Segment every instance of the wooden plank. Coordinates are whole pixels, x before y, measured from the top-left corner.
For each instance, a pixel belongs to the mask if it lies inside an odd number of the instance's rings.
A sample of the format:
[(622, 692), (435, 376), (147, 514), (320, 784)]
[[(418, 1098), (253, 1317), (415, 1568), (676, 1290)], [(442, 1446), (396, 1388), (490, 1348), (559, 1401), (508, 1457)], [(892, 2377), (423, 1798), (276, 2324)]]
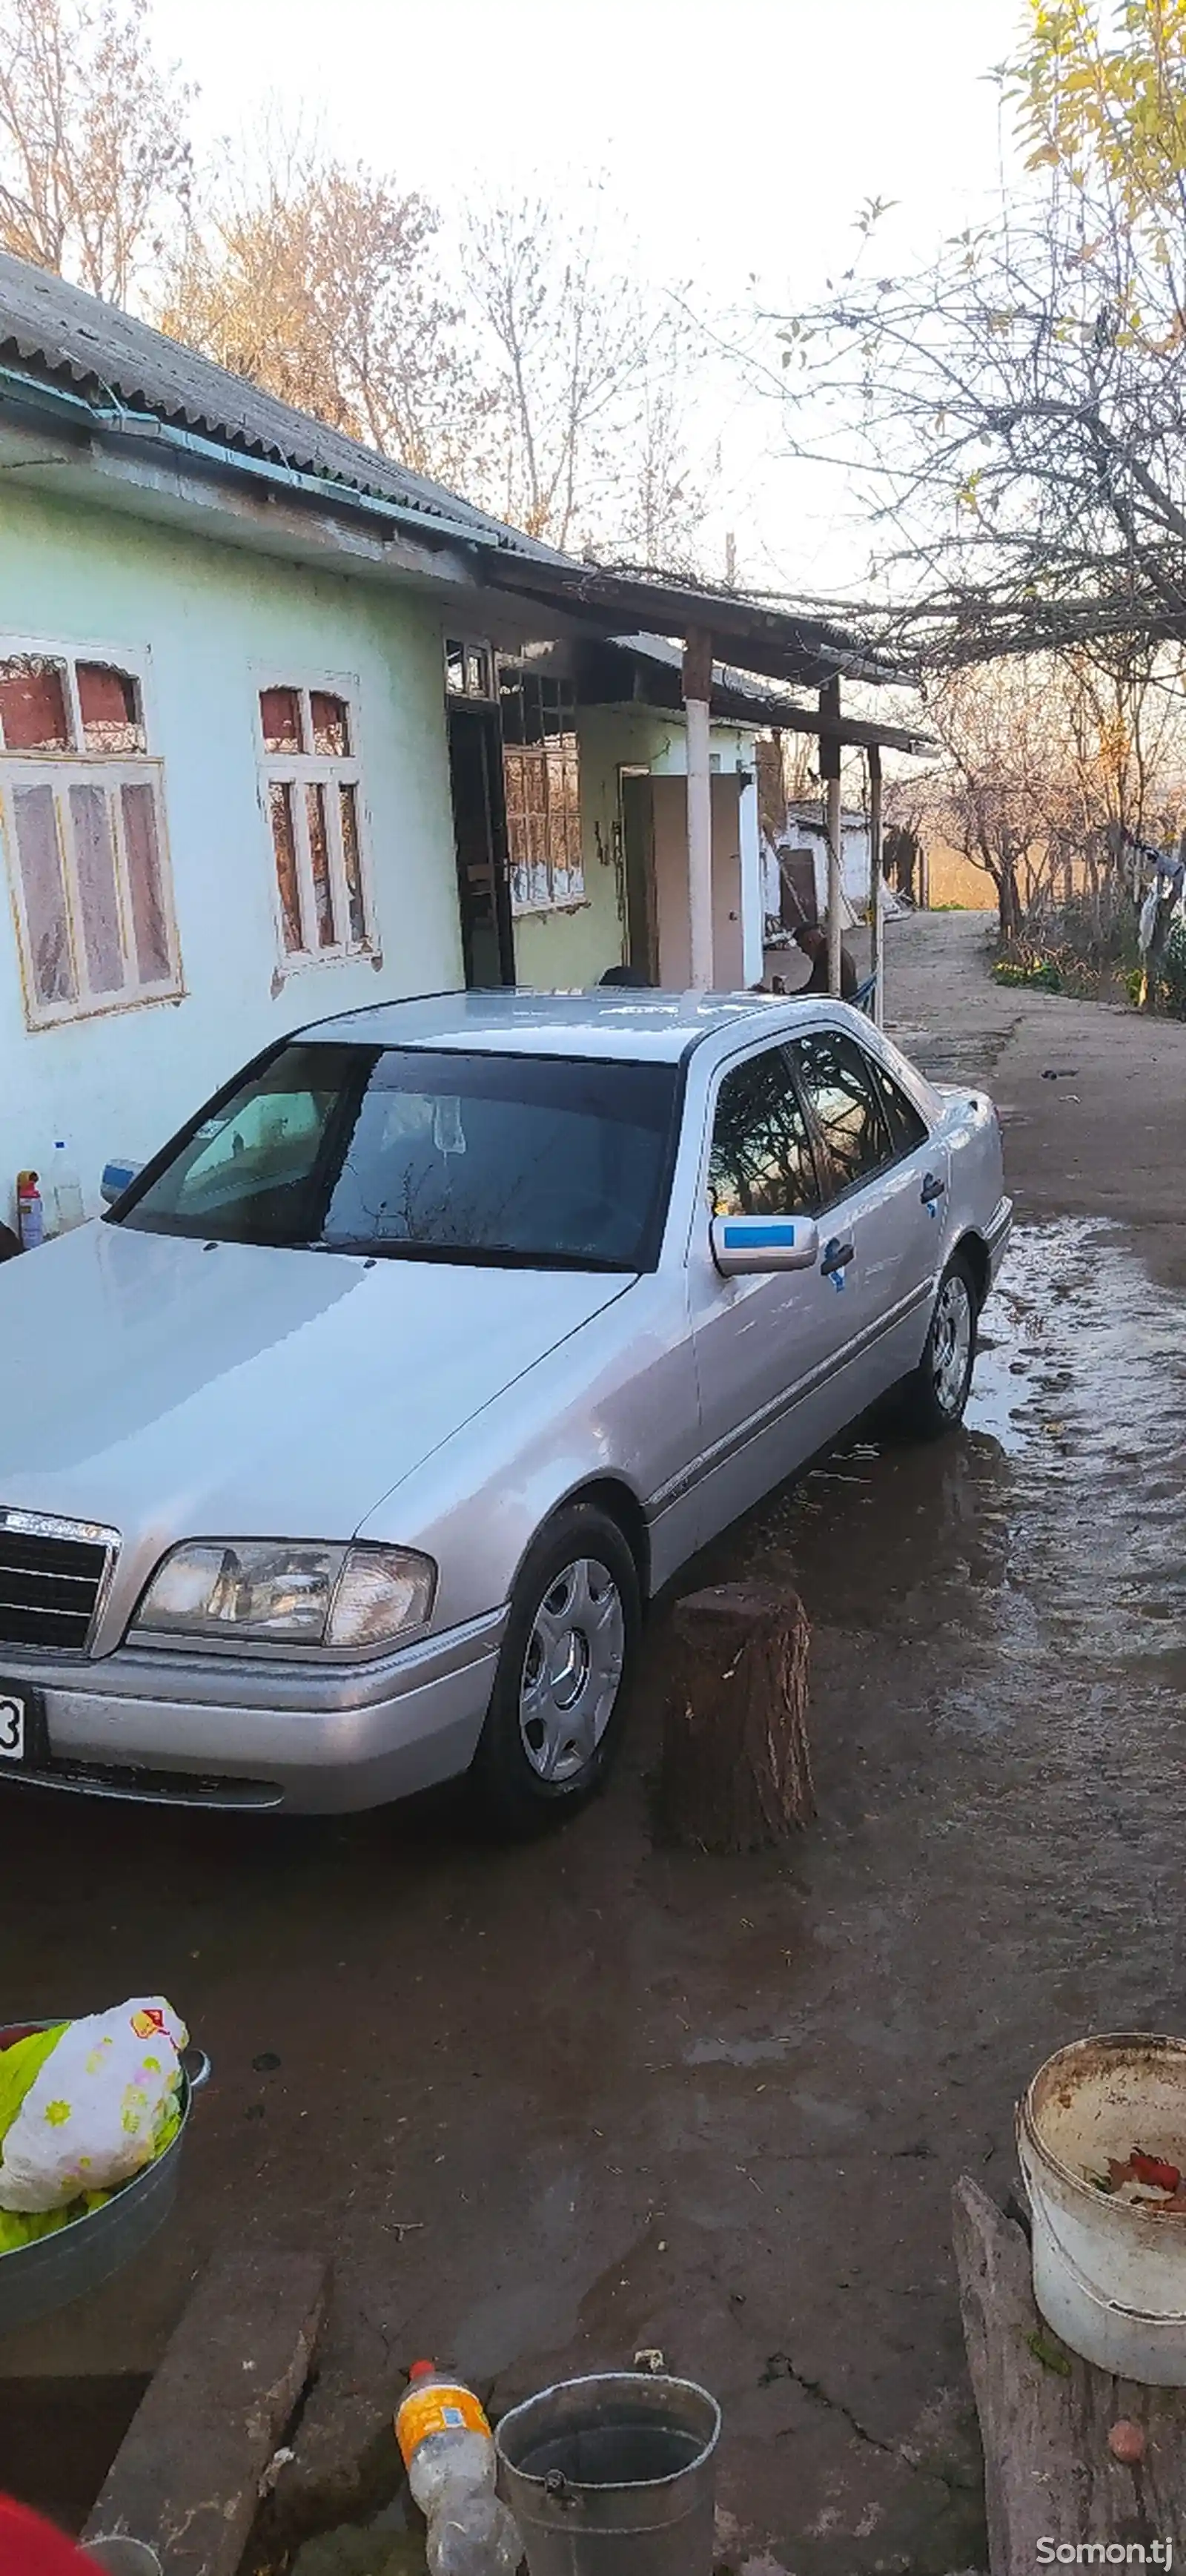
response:
[(232, 2254), (215, 2260), (204, 2273), (126, 2435), (87, 2525), (82, 2541), (123, 2533), (150, 2543), (159, 2554), (165, 2576), (235, 2576), (256, 2514), (261, 2476), (282, 2439), (309, 2374), (326, 2298), (329, 2265), (322, 2255), (265, 2252)]
[[(1094, 2545), (1095, 2555), (1078, 2563), (1106, 2565), (1108, 2547), (1144, 2548), (1148, 2565), (1170, 2566), (1186, 2546), (1186, 2391), (1142, 2387), (1098, 2371), (1068, 2351), (1040, 2318), (1033, 2300), (1029, 2248), (1024, 2234), (967, 2175), (953, 2189), (954, 2240), (965, 2338), (982, 2435), (991, 2576), (1033, 2576), (1042, 2564), (1056, 2564), (1058, 2547)], [(1109, 2431), (1121, 2418), (1137, 2423), (1145, 2434), (1145, 2459), (1135, 2467), (1122, 2464), (1109, 2452)]]

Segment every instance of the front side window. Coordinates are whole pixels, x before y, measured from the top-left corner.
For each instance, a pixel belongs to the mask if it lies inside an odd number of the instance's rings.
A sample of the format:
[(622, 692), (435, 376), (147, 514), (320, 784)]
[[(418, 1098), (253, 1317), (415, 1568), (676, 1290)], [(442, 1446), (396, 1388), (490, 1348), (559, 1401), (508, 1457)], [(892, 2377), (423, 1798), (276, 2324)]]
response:
[(573, 685), (567, 680), (526, 671), (503, 669), (501, 687), (507, 837), (512, 910), (516, 914), (567, 908), (583, 901), (585, 894), (580, 814), (578, 746)]
[(334, 691), (281, 682), (260, 690), (259, 715), (263, 749), (262, 785), (272, 838), (281, 947), (285, 962), (294, 966), (368, 951), (374, 945), (362, 840), (361, 789), (352, 700)]
[(717, 1097), (709, 1170), (709, 1194), (712, 1213), (717, 1216), (765, 1215), (776, 1216), (813, 1211), (819, 1204), (819, 1189), (810, 1135), (785, 1048), (779, 1046), (748, 1060), (724, 1077)]
[(654, 1266), (665, 1211), (676, 1095), (674, 1067), (294, 1041), (217, 1103), (167, 1152), (118, 1221), (138, 1229), (210, 1239), (373, 1256), (533, 1268), (632, 1270)]
[(919, 1112), (898, 1083), (880, 1063), (870, 1059), (870, 1071), (885, 1113), (896, 1153), (903, 1158), (925, 1142), (929, 1131)]
[(857, 1043), (841, 1031), (823, 1030), (794, 1042), (792, 1051), (800, 1081), (820, 1131), (825, 1156), (824, 1185), (827, 1200), (836, 1199), (896, 1158), (885, 1114), (874, 1087), (869, 1061)]
[(0, 818), (14, 893), (28, 1025), (35, 1029), (137, 1003), (178, 997), (182, 987), (165, 836), (162, 763), (150, 757), (139, 677), (118, 665), (49, 650), (0, 654)]

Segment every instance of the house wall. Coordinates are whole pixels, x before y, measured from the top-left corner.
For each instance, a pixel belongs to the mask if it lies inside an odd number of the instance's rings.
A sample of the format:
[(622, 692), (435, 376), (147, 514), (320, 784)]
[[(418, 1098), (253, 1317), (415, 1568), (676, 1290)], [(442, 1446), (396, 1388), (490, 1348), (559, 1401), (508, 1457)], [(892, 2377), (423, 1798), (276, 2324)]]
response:
[[(144, 1159), (231, 1070), (275, 1036), (320, 1016), (397, 995), (457, 985), (461, 975), (438, 613), (409, 594), (370, 586), (8, 489), (0, 506), (0, 637), (132, 656), (143, 664), (150, 751), (162, 757), (172, 883), (186, 991), (184, 1000), (123, 1009), (33, 1033), (26, 1031), (16, 940), (6, 889), (0, 902), (0, 1215), (10, 1218), (16, 1169), (29, 1164), (45, 1172), (55, 1137), (66, 1137), (91, 1210), (103, 1162), (114, 1153)], [(368, 959), (308, 965), (280, 978), (271, 839), (257, 787), (256, 694), (262, 677), (315, 680), (339, 673), (355, 697), (364, 817), (381, 966)]]
[[(682, 717), (627, 705), (578, 709), (585, 905), (556, 913), (520, 915), (515, 922), (516, 971), (519, 982), (543, 988), (582, 989), (596, 983), (607, 967), (622, 962), (626, 952), (626, 915), (619, 828), (619, 769), (644, 767), (657, 777), (686, 775), (686, 739)], [(739, 821), (746, 981), (757, 982), (762, 972), (762, 932), (756, 784), (741, 790)], [(710, 757), (722, 773), (754, 770), (754, 737), (750, 729), (714, 723), (710, 735)]]

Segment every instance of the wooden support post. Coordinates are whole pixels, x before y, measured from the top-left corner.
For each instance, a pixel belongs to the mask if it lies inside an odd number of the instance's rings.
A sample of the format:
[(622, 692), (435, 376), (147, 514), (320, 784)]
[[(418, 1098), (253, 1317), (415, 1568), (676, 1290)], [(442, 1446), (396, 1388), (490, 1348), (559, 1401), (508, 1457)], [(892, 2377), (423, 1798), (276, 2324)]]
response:
[(665, 1717), (660, 1803), (662, 1827), (677, 1841), (711, 1851), (740, 1852), (766, 1848), (812, 1818), (814, 1802), (806, 1721), (809, 1627), (798, 1596), (769, 1585), (726, 1584), (682, 1599), (673, 1612), (673, 1649)]
[(869, 834), (871, 969), (874, 978), (873, 997), (873, 1018), (878, 1029), (884, 1026), (884, 927), (882, 870), (883, 808), (881, 755), (879, 746), (871, 745), (867, 751), (869, 791)]
[(825, 787), (828, 872), (827, 921), (828, 949), (828, 992), (838, 996), (841, 990), (842, 902), (842, 818), (840, 768), (841, 749), (838, 730), (841, 708), (839, 676), (824, 683), (819, 692), (820, 734), (820, 775)]
[[(1041, 2319), (1032, 2295), (1030, 2251), (1023, 2233), (966, 2174), (953, 2190), (954, 2244), (968, 2361), (981, 2426), (991, 2576), (1035, 2576), (1041, 2540), (1061, 2549), (1095, 2543), (1094, 2564), (1103, 2564), (1112, 2546), (1144, 2544), (1148, 2565), (1171, 2565), (1163, 2550), (1152, 2558), (1149, 2544), (1170, 2542), (1175, 2565), (1186, 2545), (1186, 2390), (1142, 2387), (1115, 2379), (1071, 2354)], [(1109, 2430), (1121, 2418), (1137, 2422), (1145, 2436), (1145, 2459), (1135, 2467), (1118, 2462), (1109, 2449)]]
[(685, 640), (683, 678), (686, 730), (688, 873), (690, 940), (690, 982), (693, 989), (710, 990), (713, 982), (712, 827), (710, 754), (710, 701), (712, 678), (712, 636), (705, 630), (691, 630)]

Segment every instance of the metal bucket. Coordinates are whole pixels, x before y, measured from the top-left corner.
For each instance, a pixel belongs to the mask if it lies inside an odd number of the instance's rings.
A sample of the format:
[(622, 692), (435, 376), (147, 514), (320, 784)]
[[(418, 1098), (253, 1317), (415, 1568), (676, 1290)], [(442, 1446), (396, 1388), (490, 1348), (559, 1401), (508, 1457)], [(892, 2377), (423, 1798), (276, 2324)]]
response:
[(1186, 2387), (1186, 2215), (1152, 2203), (1130, 2203), (1098, 2189), (1091, 2176), (1106, 2172), (1111, 2157), (1123, 2163), (1135, 2145), (1180, 2167), (1186, 2162), (1186, 2041), (1159, 2034), (1125, 2033), (1091, 2037), (1060, 2049), (1036, 2074), (1017, 2110), (1017, 2150), (1031, 2211), (1034, 2295), (1041, 2313), (1074, 2352), (1104, 2371), (1145, 2385)]
[[(38, 2321), (112, 2278), (151, 2238), (173, 2210), (180, 2173), (180, 2156), (193, 2098), (210, 2077), (210, 2061), (201, 2049), (189, 2048), (182, 2055), (181, 2124), (168, 2149), (99, 2208), (86, 2213), (54, 2233), (0, 2255), (0, 2333)], [(53, 2024), (43, 2021), (0, 2026), (0, 2049)]]
[(558, 2384), (529, 2399), (502, 2419), (496, 2434), (501, 2491), (517, 2519), (531, 2576), (713, 2576), (715, 2456), (722, 2420), (717, 2402), (697, 2384), (660, 2374), (607, 2373)]
[(85, 2544), (87, 2557), (107, 2576), (163, 2576), (161, 2560), (153, 2546), (131, 2536), (113, 2535), (87, 2540)]

